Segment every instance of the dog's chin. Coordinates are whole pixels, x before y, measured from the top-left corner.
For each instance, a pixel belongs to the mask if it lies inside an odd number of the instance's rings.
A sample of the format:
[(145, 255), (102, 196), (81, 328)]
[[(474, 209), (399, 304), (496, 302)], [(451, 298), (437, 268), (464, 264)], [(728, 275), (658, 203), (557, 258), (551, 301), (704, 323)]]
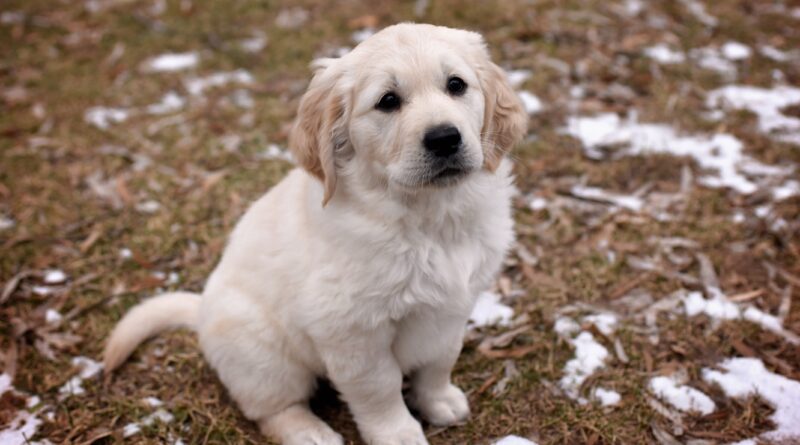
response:
[(473, 169), (466, 167), (447, 167), (443, 169), (422, 181), (423, 186), (442, 187), (448, 187), (456, 185), (469, 175)]
[(471, 174), (474, 170), (474, 168), (462, 166), (456, 167), (445, 167), (419, 174), (409, 175), (394, 182), (410, 192), (415, 192), (422, 191), (429, 188), (443, 188), (456, 186)]

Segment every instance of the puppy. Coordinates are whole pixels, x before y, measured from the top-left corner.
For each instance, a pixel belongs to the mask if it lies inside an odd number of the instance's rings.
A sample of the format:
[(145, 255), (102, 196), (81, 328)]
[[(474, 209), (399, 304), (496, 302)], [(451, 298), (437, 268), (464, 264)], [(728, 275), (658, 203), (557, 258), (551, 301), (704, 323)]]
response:
[(344, 439), (310, 411), (307, 404), (319, 376), (329, 379), (348, 404), (364, 440), (371, 445), (427, 445), (420, 423), (411, 415), (400, 391), (404, 375), (411, 377), (410, 404), (433, 425), (449, 425), (464, 421), (470, 413), (465, 393), (451, 383), (450, 372), (460, 352), (466, 323), (477, 295), (490, 286), (513, 239), (510, 201), (513, 191), (509, 162), (503, 156), (526, 132), (527, 116), (501, 69), (493, 63), (479, 33), (421, 24), (399, 24), (382, 30), (339, 59), (324, 59), (314, 62), (315, 74), (301, 102), (289, 144), (299, 166), (248, 210), (234, 230), (220, 262), (208, 280), (202, 296), (180, 292), (153, 297), (131, 310), (113, 331), (103, 356), (107, 372), (119, 366), (144, 339), (170, 327), (187, 326), (197, 331), (203, 353), (247, 418), (257, 422), (262, 432), (287, 445), (341, 445)]

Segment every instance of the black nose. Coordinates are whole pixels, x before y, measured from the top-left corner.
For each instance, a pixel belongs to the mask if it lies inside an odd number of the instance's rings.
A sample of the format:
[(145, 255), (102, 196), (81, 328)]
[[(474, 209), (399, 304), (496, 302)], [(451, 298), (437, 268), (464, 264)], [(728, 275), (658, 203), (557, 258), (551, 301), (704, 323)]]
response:
[(451, 125), (442, 125), (429, 129), (425, 134), (423, 142), (426, 149), (437, 157), (445, 157), (453, 155), (458, 151), (461, 144), (461, 135), (457, 128)]

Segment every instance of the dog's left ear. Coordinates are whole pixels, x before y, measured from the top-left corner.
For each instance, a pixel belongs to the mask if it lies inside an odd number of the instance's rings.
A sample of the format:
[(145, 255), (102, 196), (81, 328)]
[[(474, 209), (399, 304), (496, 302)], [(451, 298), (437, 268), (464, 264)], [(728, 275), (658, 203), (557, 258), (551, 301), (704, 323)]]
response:
[(488, 60), (487, 52), (487, 60), (478, 71), (479, 77), (484, 94), (485, 102), (484, 120), (481, 134), (484, 151), (484, 167), (493, 172), (499, 165), (504, 154), (508, 152), (523, 138), (527, 131), (528, 118), (520, 99), (511, 86), (503, 69)]
[(299, 165), (322, 182), (324, 187), (323, 207), (333, 197), (337, 181), (335, 155), (336, 150), (347, 143), (344, 100), (341, 94), (337, 93), (336, 86), (338, 77), (331, 65), (336, 62), (330, 59), (319, 59), (312, 65), (316, 72), (306, 92), (300, 102), (297, 118), (289, 135), (289, 145), (296, 160)]

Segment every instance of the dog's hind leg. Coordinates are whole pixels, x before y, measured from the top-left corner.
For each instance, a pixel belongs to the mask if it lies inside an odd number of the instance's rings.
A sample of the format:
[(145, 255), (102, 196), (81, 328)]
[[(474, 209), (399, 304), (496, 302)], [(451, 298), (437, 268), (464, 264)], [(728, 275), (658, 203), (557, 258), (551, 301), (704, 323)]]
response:
[(231, 396), (237, 403), (247, 418), (258, 423), (262, 432), (285, 445), (343, 445), (342, 437), (309, 410), (308, 401), (315, 389), (316, 374), (288, 352), (295, 349), (286, 344), (286, 335), (278, 329), (260, 324), (257, 330), (248, 325), (246, 318), (217, 313), (212, 316), (213, 320), (204, 320), (199, 330), (201, 344), (207, 360), (215, 370)]

